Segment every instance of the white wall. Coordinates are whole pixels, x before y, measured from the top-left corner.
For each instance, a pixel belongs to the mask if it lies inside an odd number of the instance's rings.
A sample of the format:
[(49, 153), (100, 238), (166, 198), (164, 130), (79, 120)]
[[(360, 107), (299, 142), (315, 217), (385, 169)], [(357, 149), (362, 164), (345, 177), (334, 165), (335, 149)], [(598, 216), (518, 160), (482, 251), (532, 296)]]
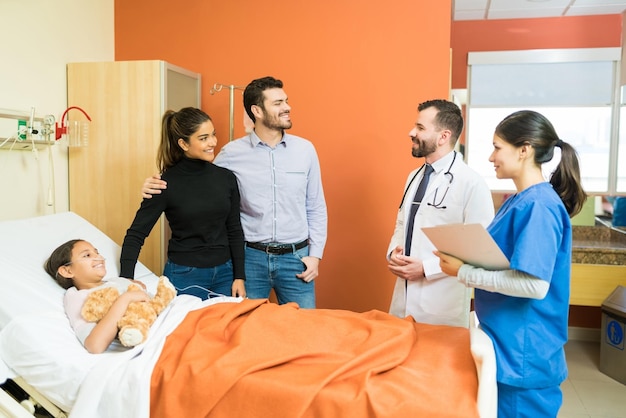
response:
[[(0, 89), (0, 108), (28, 112), (34, 106), (36, 116), (52, 115), (59, 121), (66, 107), (73, 105), (67, 101), (66, 64), (71, 62), (114, 61), (114, 0), (0, 0)], [(12, 151), (0, 150), (0, 220), (15, 219), (68, 211), (68, 177), (67, 140), (64, 136), (56, 145), (40, 150), (37, 155), (30, 151)], [(2, 120), (0, 137), (8, 137), (14, 133), (6, 130), (7, 120)]]

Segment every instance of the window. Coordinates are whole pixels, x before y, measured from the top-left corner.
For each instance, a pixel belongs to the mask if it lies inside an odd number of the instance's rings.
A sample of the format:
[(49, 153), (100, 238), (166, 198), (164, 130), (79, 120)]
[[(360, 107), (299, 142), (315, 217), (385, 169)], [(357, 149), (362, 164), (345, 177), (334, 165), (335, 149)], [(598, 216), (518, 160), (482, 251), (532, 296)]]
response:
[[(617, 156), (615, 164), (617, 167), (616, 194), (626, 194), (626, 86), (622, 86), (621, 91), (619, 129), (619, 142), (618, 142), (615, 150), (612, 150), (612, 154)], [(617, 163), (621, 161), (621, 165)]]
[[(579, 154), (583, 187), (590, 194), (613, 194), (626, 191), (626, 168), (618, 169), (618, 159), (626, 162), (626, 145), (622, 146), (618, 157), (617, 148), (619, 142), (626, 144), (626, 132), (618, 136), (619, 118), (622, 113), (626, 124), (626, 92), (618, 96), (620, 48), (599, 48), (595, 49), (575, 49), (487, 52), (469, 54), (469, 71), (466, 143), (466, 157), (468, 164), (484, 176), (493, 191), (513, 191), (514, 186), (511, 180), (498, 180), (492, 166), (487, 159), (493, 150), (492, 143), (494, 128), (504, 117), (518, 110), (529, 109), (540, 112), (551, 121), (560, 137), (574, 146)], [(615, 97), (621, 97), (621, 106), (616, 103)]]

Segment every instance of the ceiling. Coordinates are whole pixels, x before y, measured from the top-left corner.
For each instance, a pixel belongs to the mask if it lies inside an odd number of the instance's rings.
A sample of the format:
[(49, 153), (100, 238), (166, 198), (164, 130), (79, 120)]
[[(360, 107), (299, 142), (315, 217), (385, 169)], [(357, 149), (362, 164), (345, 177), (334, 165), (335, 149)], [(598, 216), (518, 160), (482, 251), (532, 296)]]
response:
[(503, 19), (532, 18), (571, 16), (608, 14), (621, 14), (626, 8), (626, 0), (453, 0), (453, 21), (468, 20)]

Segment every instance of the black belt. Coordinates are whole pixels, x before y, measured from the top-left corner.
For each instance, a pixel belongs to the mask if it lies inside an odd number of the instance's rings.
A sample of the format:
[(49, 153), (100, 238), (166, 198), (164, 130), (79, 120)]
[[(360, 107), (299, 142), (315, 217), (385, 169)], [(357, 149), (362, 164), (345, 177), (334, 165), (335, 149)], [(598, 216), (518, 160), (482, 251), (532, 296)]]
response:
[(246, 242), (246, 246), (254, 249), (266, 252), (268, 254), (275, 254), (280, 255), (290, 253), (292, 253), (305, 247), (308, 245), (308, 240), (304, 240), (300, 242), (293, 244), (271, 243), (250, 242)]

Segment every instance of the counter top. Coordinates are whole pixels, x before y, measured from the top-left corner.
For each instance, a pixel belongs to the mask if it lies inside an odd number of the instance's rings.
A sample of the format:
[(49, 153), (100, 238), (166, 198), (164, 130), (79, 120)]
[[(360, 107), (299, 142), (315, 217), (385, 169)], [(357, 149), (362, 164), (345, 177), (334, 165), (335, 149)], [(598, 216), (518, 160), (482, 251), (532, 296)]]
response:
[(626, 229), (616, 229), (601, 225), (595, 226), (573, 226), (573, 236), (572, 263), (589, 264), (620, 265), (626, 265)]

